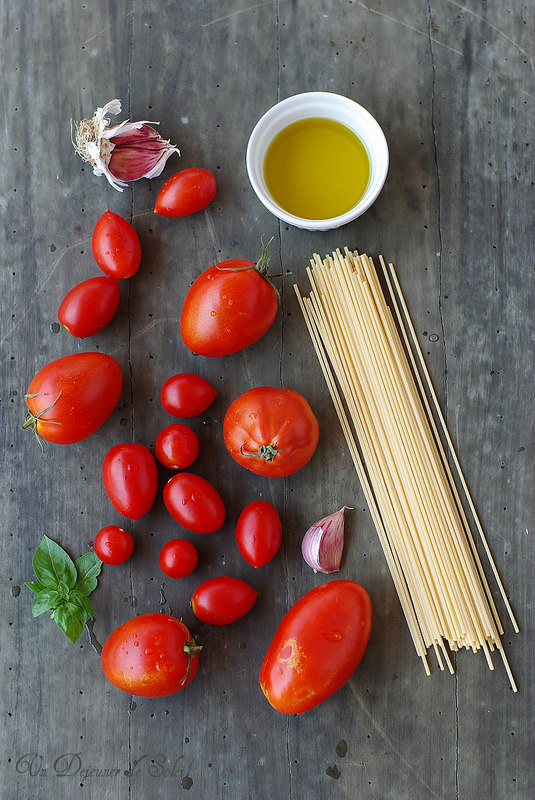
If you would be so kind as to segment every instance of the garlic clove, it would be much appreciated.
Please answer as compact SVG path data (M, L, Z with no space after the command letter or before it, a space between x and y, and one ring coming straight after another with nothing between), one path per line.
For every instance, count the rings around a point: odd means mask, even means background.
M116 99L97 109L91 120L83 120L75 125L73 143L75 149L82 159L92 164L94 175L105 175L112 186L120 192L128 182L144 178L151 178L160 175L168 158L174 153L180 154L179 149L163 138L151 125L158 123L124 121L110 128L110 121L105 114L120 114L122 104Z
M302 545L302 554L305 561L314 571L328 574L339 571L344 545L344 512L347 507L344 506L338 511L320 520L308 529L303 538Z

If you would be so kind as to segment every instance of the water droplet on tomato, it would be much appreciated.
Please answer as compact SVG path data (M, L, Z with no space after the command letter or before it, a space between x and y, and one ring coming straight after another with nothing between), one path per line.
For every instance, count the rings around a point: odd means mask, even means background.
M146 656L147 655L151 655L154 652L152 648L146 648L144 652Z
M327 641L332 642L337 642L341 641L343 637L341 631L322 631L321 634Z
M139 642L137 641L135 641L134 644L135 647L139 647Z
M214 310L213 309L210 313L211 316L214 317L216 316L217 312Z

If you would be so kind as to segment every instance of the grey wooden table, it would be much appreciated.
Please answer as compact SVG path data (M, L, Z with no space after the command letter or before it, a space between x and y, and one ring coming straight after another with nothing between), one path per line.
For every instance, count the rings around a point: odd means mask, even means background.
M533 237L534 13L533 4L442 0L249 0L33 2L4 0L0 7L2 68L0 202L2 215L1 370L1 740L0 795L4 800L193 798L325 800L527 799L535 795L533 759L534 512L533 311L535 302ZM504 643L520 692L513 694L499 659L492 673L482 655L462 652L455 659L455 676L434 667L427 678L415 653L382 551L299 313L292 282L302 283L310 256L346 246L395 262L426 359L499 570L522 629L517 636L507 620ZM349 96L367 107L384 128L392 156L387 182L379 200L362 218L340 230L313 234L280 224L259 204L247 180L244 157L248 136L258 117L278 99L307 90L328 90ZM73 646L47 617L31 616L32 554L45 532L76 556L90 548L97 529L111 523L128 524L137 545L125 566L104 568L94 598L96 635L101 641L128 616L169 607L191 624L204 648L198 675L185 691L161 700L134 699L108 684L86 635ZM281 715L268 705L258 686L258 668L280 617L295 600L325 578L313 574L300 557L300 540L309 524L345 504L355 508L347 517L347 542L341 577L353 578L368 588L374 606L374 626L365 659L347 685L319 708L298 717ZM197 541L201 557L197 572L180 582L165 578L156 561L162 543L180 533L158 497L150 515L129 524L109 505L100 479L101 461L111 444L136 440L152 448L159 430L171 421L159 404L159 388L167 377L181 371L196 371L212 381L220 394L205 420L194 423L202 444L195 470L219 486L228 510L223 531ZM272 270L280 274L281 306L275 325L261 341L242 353L216 360L193 357L176 332L183 298L194 277L219 259L257 256L261 234L273 237ZM54 357L89 349L114 354L127 378L118 408L96 435L78 445L40 447L23 427L25 390L36 371ZM308 398L320 421L320 445L310 465L289 479L259 479L232 462L222 444L222 418L233 397L259 383L295 388ZM138 181L120 195L76 156L70 141L70 119L80 119L116 96L122 99L126 117L161 121L161 132L181 148L159 179ZM99 273L89 246L94 223L107 207L131 220L142 240L143 265L133 280L123 283L120 310L110 327L90 340L77 341L57 325L58 302L73 284ZM254 612L228 628L214 628L195 622L189 607L190 592L201 579L224 572L249 580L260 592ZM256 572L241 559L234 540L235 518L246 503L261 496L276 504L284 521L283 547L274 562ZM153 215L155 197L165 178L187 166L204 166L216 174L219 192L208 210L172 221ZM500 613L504 607L489 575Z

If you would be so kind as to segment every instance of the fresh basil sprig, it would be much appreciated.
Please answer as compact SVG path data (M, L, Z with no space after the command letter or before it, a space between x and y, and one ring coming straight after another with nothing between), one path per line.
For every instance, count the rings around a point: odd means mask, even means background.
M36 595L32 607L32 615L36 617L47 611L52 611L51 616L58 626L73 643L77 641L81 634L88 617L93 617L93 609L88 595L97 587L97 579L103 564L93 551L88 551L74 561L62 547L45 534L33 557L32 563L37 580L29 581L25 583Z

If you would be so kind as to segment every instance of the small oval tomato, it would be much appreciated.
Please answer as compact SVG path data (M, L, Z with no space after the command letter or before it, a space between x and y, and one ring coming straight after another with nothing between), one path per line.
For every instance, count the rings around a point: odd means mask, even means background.
M193 352L203 356L218 357L241 351L263 337L274 322L278 308L278 293L268 277L267 255L265 250L257 263L243 259L228 260L210 267L197 278L187 293L181 313L180 330L185 345Z
M94 335L102 330L110 323L118 309L120 298L120 290L118 282L113 278L101 276L88 279L74 286L64 297L59 307L58 318L63 327L72 335L79 338L84 338Z
M283 713L298 714L313 708L338 691L349 679L362 659L368 643L372 622L372 606L368 593L361 585L349 580L336 580L317 586L296 602L283 618L268 649L260 670L260 684L265 696L274 708Z
M167 542L161 549L159 556L159 566L166 575L172 578L176 579L185 577L193 572L198 564L198 552L195 546L189 540L177 538Z
M96 352L85 352L64 356L49 363L38 372L32 380L25 397L29 413L23 427L31 427L42 439L59 444L69 444L81 441L95 432L109 417L118 403L122 388L122 373L118 362L111 356Z
M249 390L233 401L224 418L224 441L230 455L240 464L256 474L267 476L285 476L293 474L307 464L316 450L319 437L319 426L313 411L304 397L294 390L269 387L260 387Z
M240 579L228 576L221 576L205 580L194 592L192 598L192 609L197 618L204 622L214 625L225 625L236 621L250 611L256 601L257 593L250 585Z
M218 492L206 479L192 473L182 472L173 476L166 484L163 491L164 502L171 516L186 529L198 533L211 533L220 529L224 523L225 515L225 507L222 499Z
M183 689L195 676L198 666L198 654L201 648L196 645L186 625L181 621L171 616L160 613L147 613L133 618L123 623L110 634L102 649L101 662L105 676L116 687L132 695L147 697L164 697Z
M94 551L100 560L109 565L118 565L123 563L129 559L132 554L134 547L134 541L130 533L124 529L116 525L110 525L104 527L96 534L94 542Z
M110 277L121 280L131 278L138 271L141 260L141 244L137 233L131 224L121 216L107 209L96 223L92 236L92 252L99 267Z
M108 497L115 509L124 516L130 519L138 520L148 512L152 506L156 496L158 479L156 462L151 452L144 445L137 443L126 443L113 446L107 453L103 462L102 473L105 490Z
M155 452L156 456L162 465L170 469L184 469L192 465L198 456L199 450L199 441L197 435L191 428L183 424L177 423L165 427L159 434L155 443Z
M280 546L282 535L282 524L277 510L267 501L257 500L247 505L241 513L237 522L236 535L237 544L240 552L246 561L256 568L266 564L275 556Z
M181 373L168 378L163 384L160 395L162 407L169 413L175 416L183 418L191 418L199 415L208 409L215 399L217 392L213 386L204 378L193 373Z
M179 171L164 183L157 197L155 205L155 213L168 217L183 217L198 212L207 206L215 196L217 189L216 181L212 173L205 168L193 167Z

